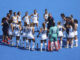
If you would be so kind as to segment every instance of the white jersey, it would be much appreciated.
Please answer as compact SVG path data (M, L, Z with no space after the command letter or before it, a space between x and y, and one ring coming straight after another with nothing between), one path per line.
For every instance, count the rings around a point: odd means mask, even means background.
M34 34L32 32L32 28L34 27L28 27L27 30L27 34Z
M62 23L63 27L66 22L63 18L62 20Z
M14 14L10 15L10 21L12 19L13 15Z
M71 38L75 37L74 36L74 32L72 27L70 28L69 29L69 33L68 37Z
M75 23L75 27L74 30L77 31L78 26L79 25Z
M30 24L29 17L30 16L25 16L24 18L24 22L27 22L27 24Z
M63 28L60 24L60 26L58 26L58 37L63 37L63 30L62 32Z
M13 35L12 28L11 29L12 22L9 26L9 35Z
M46 14L44 14L45 19L48 19L48 13Z
M41 36L41 40L46 40L47 38L47 28L43 29L42 28Z
M17 16L13 16L13 22L16 23L17 23Z
M20 29L18 24L17 23L14 29L15 36L20 36Z
M25 26L23 26L23 31L22 29L23 37L27 37L27 27Z
M30 39L34 39L34 36L32 31L33 27L28 27L27 30L27 38Z
M74 24L76 25L74 31L74 36L77 36L78 34L77 27L78 29L78 24Z
M18 15L17 17L19 22L21 22L21 16Z
M33 23L38 23L38 13L34 14L33 15Z

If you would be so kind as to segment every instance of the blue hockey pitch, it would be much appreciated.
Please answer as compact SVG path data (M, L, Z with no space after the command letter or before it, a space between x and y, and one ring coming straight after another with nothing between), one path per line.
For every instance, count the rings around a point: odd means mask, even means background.
M71 16L69 15L73 14L73 18L79 19L78 20L80 24L80 6L79 8L80 4L80 0L0 0L0 22L1 24L1 21L2 17L6 16L6 12L7 14L9 10L13 10L15 12L21 11L21 16L25 16L24 15L27 10L29 13L29 14L33 13L33 10L36 9L39 14L39 20L40 24L39 22L40 26L43 21L44 21L43 16L45 8L48 9L48 12L52 13L52 14L54 18L56 23L59 21L61 21L61 19L60 14L63 13L67 16ZM0 42L0 56L0 60L80 60L80 39L79 41L80 37L79 38L80 34L80 31L79 33L80 29L80 25L78 28L78 35L79 45L78 47L70 48L66 49L68 48L63 48L58 51L49 52L47 51L41 51L43 52L37 51L29 51L25 49L20 48L12 47L5 45ZM2 37L1 39L2 33L2 26L0 24L0 40L1 42ZM16 38L12 39L15 40L15 39ZM40 42L40 41L41 40L37 41Z

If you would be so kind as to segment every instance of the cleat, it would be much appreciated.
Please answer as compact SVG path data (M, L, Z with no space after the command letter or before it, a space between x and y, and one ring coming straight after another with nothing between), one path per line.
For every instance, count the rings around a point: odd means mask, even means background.
M69 48L69 46L64 47L67 48Z
M10 44L13 46L16 44L14 43Z
M78 47L79 46L75 44L74 47Z
M3 44L5 41L6 40L2 40Z
M43 51L41 50L40 50L41 52Z
M42 52L42 49L39 50Z
M70 47L65 47L68 48Z
M30 46L29 49L30 51Z
M11 46L14 46L14 44L11 44Z
M17 47L18 49L18 46Z
M11 42L7 42L8 46L10 43Z
M57 52L59 49L56 49Z
M26 49L30 48L28 47L27 45Z
M73 46L70 47L73 48Z
M8 42L6 39L5 41L6 45Z
M24 49L24 46L23 47Z
M8 40L11 40L9 37Z
M34 47L33 49L32 47L32 51L35 51Z

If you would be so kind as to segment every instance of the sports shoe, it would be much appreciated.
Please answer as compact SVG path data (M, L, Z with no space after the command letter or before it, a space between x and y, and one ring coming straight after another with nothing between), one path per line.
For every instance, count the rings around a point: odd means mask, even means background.
M10 43L10 41L9 43L6 39L5 42L6 43L9 45Z
M6 40L2 40L3 44L5 41Z
M10 43L11 42L7 42L8 46Z
M35 51L35 48L32 48L32 51Z
M8 40L11 40L9 37Z
M78 47L79 46L75 44L74 47Z

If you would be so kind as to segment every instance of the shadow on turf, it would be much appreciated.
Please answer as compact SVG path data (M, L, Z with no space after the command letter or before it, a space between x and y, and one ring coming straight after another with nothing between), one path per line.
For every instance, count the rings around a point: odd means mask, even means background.
M0 45L12 47L16 47L17 46L12 46L5 44L1 42L2 40L2 35L0 35ZM64 40L63 40L63 47L64 49L66 45L66 41ZM18 49L25 50L29 50L27 49L22 47L18 47ZM40 48L36 49L38 48L35 48L36 51L40 51ZM44 51L46 50L43 48L43 52ZM48 48L46 51L49 52L51 51L48 51ZM30 51L32 51L31 49ZM54 51L56 51L55 49Z
M11 47L15 47L17 46L13 46L3 43L0 41L0 45Z
M0 45L3 43L1 42L2 40L2 35L0 35Z
M17 48L23 50L29 50L27 48L19 47Z
M2 35L0 35L0 45L12 47L17 47L15 46L11 46L2 42Z
M63 48L65 48L67 42L64 40L63 41Z
M0 35L0 40L2 40L2 35Z

